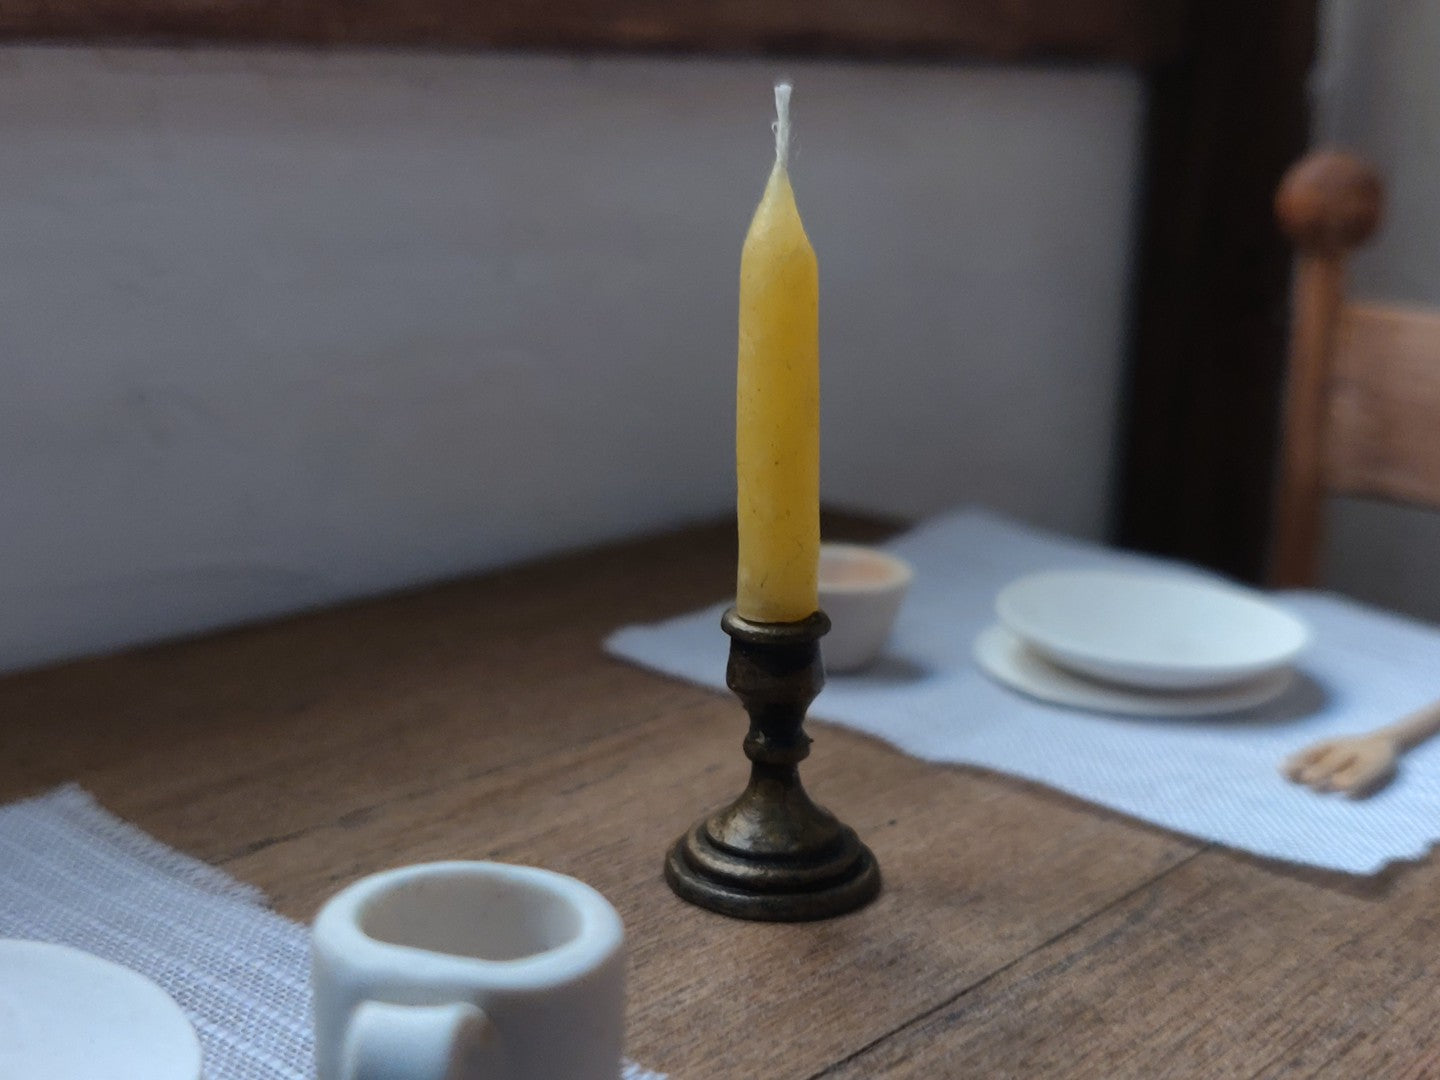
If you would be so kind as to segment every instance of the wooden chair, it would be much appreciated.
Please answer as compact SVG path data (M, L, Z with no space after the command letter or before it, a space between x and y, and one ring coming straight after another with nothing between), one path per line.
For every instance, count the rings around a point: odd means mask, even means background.
M1305 157L1288 172L1276 194L1277 219L1297 247L1283 432L1283 446L1269 578L1274 587L1313 585L1316 578L1326 494L1349 494L1440 508L1440 313L1379 304L1346 302L1345 269L1348 254L1371 236L1381 220L1383 188L1376 171L1357 156L1322 150Z

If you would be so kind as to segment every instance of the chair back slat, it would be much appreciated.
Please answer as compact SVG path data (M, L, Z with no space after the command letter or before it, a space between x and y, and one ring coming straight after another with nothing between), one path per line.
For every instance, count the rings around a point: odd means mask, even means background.
M1371 497L1440 508L1440 313L1382 305L1352 304L1342 309L1329 388L1328 440L1326 449L1327 487L1334 493Z

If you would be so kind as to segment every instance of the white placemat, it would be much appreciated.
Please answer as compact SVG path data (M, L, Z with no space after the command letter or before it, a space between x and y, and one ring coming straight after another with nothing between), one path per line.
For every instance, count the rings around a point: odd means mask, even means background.
M1321 737L1367 730L1440 697L1440 630L1323 593L1281 593L1276 602L1310 622L1317 640L1299 662L1303 677L1282 699L1242 714L1196 720L1118 718L1072 711L1035 702L997 685L975 667L970 651L976 635L993 621L993 599L999 588L1025 573L1047 568L1164 567L1189 574L1199 571L1032 530L984 510L967 509L932 520L887 546L914 564L917 574L884 659L864 674L830 676L810 715L867 733L925 760L976 765L1021 776L1176 831L1268 857L1358 874L1374 874L1393 861L1423 858L1440 836L1440 739L1408 753L1395 782L1366 801L1319 795L1285 781L1276 770L1283 757ZM605 642L610 653L670 675L723 689L728 640L718 626L723 604L660 623L620 629Z
M206 1080L312 1080L314 1073L310 1004L308 931L304 926L266 909L262 893L203 863L176 852L99 807L87 793L72 785L36 798L0 807L0 936L71 945L147 975L172 995L194 1023L203 1047ZM662 1076L627 1062L623 1080L665 1080Z

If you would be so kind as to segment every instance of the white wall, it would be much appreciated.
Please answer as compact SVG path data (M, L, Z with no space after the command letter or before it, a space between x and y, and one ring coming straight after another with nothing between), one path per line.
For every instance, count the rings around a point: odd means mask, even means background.
M13 668L375 592L726 512L732 501L733 364L738 246L768 169L771 63L732 61L230 51L116 51L0 49L0 667ZM1140 106L1138 81L1126 72L790 63L796 83L796 189L821 263L825 497L834 503L913 516L975 498L1056 527L1098 535L1107 511Z
M1440 6L1432 0L1327 0L1320 58L1314 78L1317 144L1336 144L1360 150L1378 164L1386 176L1389 203L1386 222L1374 241L1353 259L1351 295L1440 306ZM1323 582L1350 595L1436 621L1440 617L1440 513L1341 498L1330 509Z

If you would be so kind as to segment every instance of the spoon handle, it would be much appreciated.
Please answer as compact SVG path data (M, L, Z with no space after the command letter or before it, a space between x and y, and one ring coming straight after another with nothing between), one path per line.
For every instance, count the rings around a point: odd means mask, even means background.
M1386 735L1394 741L1399 749L1407 751L1440 731L1440 702L1435 702L1407 715L1395 723L1381 729L1379 733Z

